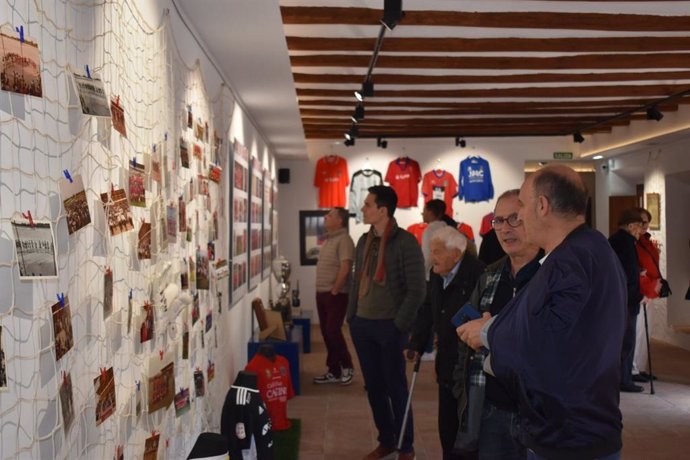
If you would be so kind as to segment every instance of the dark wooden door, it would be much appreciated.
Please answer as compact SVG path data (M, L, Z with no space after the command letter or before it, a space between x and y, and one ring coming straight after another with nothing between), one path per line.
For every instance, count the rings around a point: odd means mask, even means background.
M635 194L630 196L609 196L609 235L613 234L618 228L617 222L622 212L627 209L634 207L639 206L638 198Z

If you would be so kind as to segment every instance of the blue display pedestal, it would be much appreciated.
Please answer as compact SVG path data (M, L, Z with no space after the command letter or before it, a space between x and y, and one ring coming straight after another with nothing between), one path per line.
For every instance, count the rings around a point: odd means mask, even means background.
M290 370L293 389L296 395L301 394L300 387L300 371L299 348L299 344L291 341L250 341L247 345L247 350L248 362L254 356L259 348L261 344L272 344L277 354L284 356L289 362L290 366Z
M302 317L293 317L293 322L295 326L300 326L302 334L302 341L303 353L311 353L310 335L311 337L311 318L304 316Z

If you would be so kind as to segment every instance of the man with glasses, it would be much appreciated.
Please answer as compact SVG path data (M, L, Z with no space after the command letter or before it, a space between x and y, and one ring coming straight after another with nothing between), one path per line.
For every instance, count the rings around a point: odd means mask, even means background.
M545 249L546 256L540 260L541 266L526 286L518 292L497 316L470 321L460 328L460 338L475 350L485 347L490 353L484 364L485 370L495 376L518 406L520 443L528 447L528 460L581 459L619 460L622 446L622 418L619 406L621 347L625 330L626 312L626 281L618 259L603 235L585 224L588 194L585 185L576 171L564 165L549 165L530 175L520 189L518 217L523 221L526 241Z
M484 386L477 385L485 396L475 396L468 404L481 407L468 408L466 404L458 411L465 421L458 433L455 444L462 449L472 449L476 443L479 460L490 459L526 459L526 450L515 437L518 418L518 407L502 383L492 375L482 373L483 354L472 354L465 343L461 342L458 346L459 359L456 367L454 392L462 401L468 401L467 381L474 378L476 382L480 378ZM544 253L535 245L526 241L524 226L518 216L519 206L519 189L513 189L503 193L497 200L492 223L500 245L507 255L490 265L481 276L469 300L470 304L486 315L497 316L507 303L523 288L538 270L539 262ZM467 372L474 368L476 372Z

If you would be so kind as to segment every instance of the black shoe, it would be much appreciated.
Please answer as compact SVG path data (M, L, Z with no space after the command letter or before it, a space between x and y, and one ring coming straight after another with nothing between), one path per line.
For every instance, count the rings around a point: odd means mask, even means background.
M646 372L640 372L640 374L639 375L647 379L648 382L651 376L652 381L653 380L657 380L657 376L653 375L650 376L650 374Z
M645 383L649 382L649 378L645 376L640 373L641 374L633 374L632 379L635 382Z
M643 387L638 385L632 384L627 385L621 384L620 387L620 391L623 392L638 393L644 391Z

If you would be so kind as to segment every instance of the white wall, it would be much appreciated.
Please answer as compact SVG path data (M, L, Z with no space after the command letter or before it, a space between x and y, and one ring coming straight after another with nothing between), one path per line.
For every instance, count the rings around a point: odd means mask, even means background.
M454 219L471 224L479 246L481 239L478 234L482 217L493 210L495 199L505 190L521 187L524 177L525 161L553 161L553 152L573 151L573 143L570 137L552 138L467 138L467 148L455 147L453 138L435 139L390 139L386 150L376 148L376 139L357 139L355 146L347 148L341 143L334 145L332 141L311 140L307 142L308 160L278 160L278 168L290 168L291 179L290 184L279 184L279 216L281 223L279 236L281 252L293 265L292 283L299 281L303 309L314 309L315 283L315 266L300 266L299 249L299 229L298 214L300 210L317 210L318 190L312 185L316 163L323 155L336 154L347 158L350 176L367 162L385 177L389 162L400 156L409 156L419 162L422 175L439 165L458 179L459 162L469 156L480 156L489 161L491 170L495 194L493 200L479 203L466 203L455 199L453 203ZM420 192L418 208L398 209L394 215L402 228L421 221L421 212L424 201ZM350 234L355 242L368 228L362 224L356 224L350 219Z

